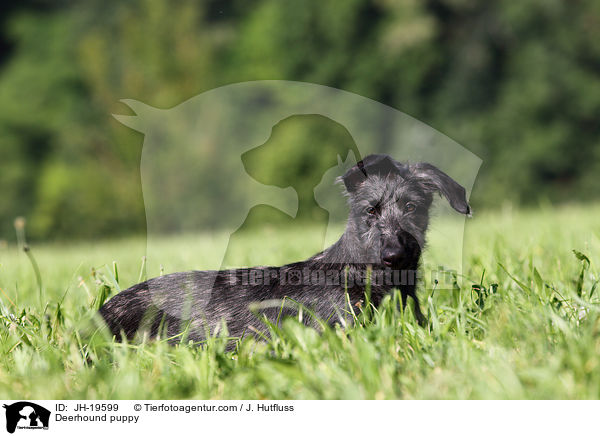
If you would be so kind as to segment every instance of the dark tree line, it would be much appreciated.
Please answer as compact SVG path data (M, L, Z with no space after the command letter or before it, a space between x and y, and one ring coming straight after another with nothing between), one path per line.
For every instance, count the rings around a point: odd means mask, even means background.
M144 231L144 214L138 169L143 137L116 122L109 114L129 111L118 100L131 97L165 109L201 92L225 84L258 79L281 79L305 81L341 88L386 103L429 124L479 155L484 161L472 200L476 205L494 207L507 201L523 205L597 199L600 161L600 2L591 0L563 1L388 0L304 1L283 2L275 0L197 1L131 0L107 4L98 0L49 2L39 0L2 6L0 89L0 237L13 239L13 218L25 215L32 238L56 238L113 236ZM308 143L303 152L318 156ZM299 164L307 158L297 155Z

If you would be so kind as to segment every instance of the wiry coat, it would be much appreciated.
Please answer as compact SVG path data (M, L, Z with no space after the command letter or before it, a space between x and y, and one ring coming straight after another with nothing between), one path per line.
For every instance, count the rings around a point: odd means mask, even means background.
M422 323L424 319L416 295L416 275L429 221L429 210L435 192L442 194L457 212L469 215L470 210L463 187L437 168L427 163L402 164L385 155L369 155L342 176L349 200L350 210L345 232L335 244L305 261L277 267L260 267L220 271L195 271L175 273L145 281L118 294L99 310L114 336L131 338L140 330L149 331L152 336L175 337L184 330L189 340L201 341L225 324L231 337L266 332L263 316L275 323L285 316L297 314L299 304L319 319L332 323L348 318L349 304L353 307L365 300L366 281L369 281L370 301L376 305L394 288L400 288L404 305L408 296L414 298L416 318ZM307 324L315 321L312 316L303 316Z

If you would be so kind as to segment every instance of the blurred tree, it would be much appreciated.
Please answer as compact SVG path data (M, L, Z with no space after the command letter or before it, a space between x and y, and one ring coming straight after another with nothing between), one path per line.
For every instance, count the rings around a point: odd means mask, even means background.
M600 36L600 3L593 1L574 2L533 0L522 2L477 2L466 0L437 0L433 9L443 30L438 46L443 47L444 53L437 68L441 71L432 82L436 88L431 104L424 118L462 144L467 144L485 160L475 193L477 201L489 207L507 200L529 205L543 199L553 201L598 198L597 179L594 175L600 170L600 125L595 114L600 113L600 50L596 42Z
M173 105L215 85L213 54L229 36L225 25L209 25L203 17L203 8L195 2L183 1L173 5L154 0L121 2L112 9L107 9L104 2L94 1L42 13L28 13L13 17L10 34L18 48L4 69L0 85L0 128L8 133L1 138L3 158L0 168L0 186L12 194L0 202L1 232L10 236L12 219L16 213L31 217L30 233L34 238L114 236L144 229L144 213L139 178L139 161L142 136L116 122L109 114L123 112L119 98L136 98L157 106Z
M130 97L158 107L170 107L211 88L233 82L261 79L301 80L341 88L389 104L434 126L485 159L474 194L474 203L494 207L506 200L529 205L541 200L560 201L597 199L600 164L600 44L600 3L594 0L542 0L481 2L474 0L368 0L283 2L275 0L195 1L135 0L108 4L99 0L47 2L31 0L16 7L5 7L0 45L5 48L0 67L0 237L10 237L15 215L30 217L30 233L37 238L102 236L144 231L144 214L139 179L139 164L142 136L117 123L109 114L128 112L118 100ZM302 168L303 154L289 154L290 165ZM272 177L273 167L268 164L261 170ZM281 138L295 137L291 126ZM312 174L298 173L308 181Z
M383 0L375 2L360 0L325 2L312 0L304 2L282 2L275 0L264 0L247 16L233 50L232 67L229 72L232 81L246 80L250 77L256 79L277 79L300 80L331 86L355 92L386 103L399 102L403 105L417 104L416 99L424 74L435 55L430 44L435 31L433 20L422 7L422 3L415 0Z

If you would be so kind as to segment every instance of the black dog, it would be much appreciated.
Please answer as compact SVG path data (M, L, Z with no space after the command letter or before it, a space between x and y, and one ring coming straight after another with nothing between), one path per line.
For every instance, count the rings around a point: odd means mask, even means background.
M148 331L152 336L161 334L173 338L180 334L189 340L201 341L225 325L231 337L241 337L247 332L261 335L267 330L262 316L276 324L283 316L296 315L301 306L312 315L303 317L305 324L314 324L316 318L330 323L341 322L351 310L365 300L365 292L370 291L370 301L377 306L387 293L396 288L400 289L404 305L409 295L414 299L415 316L421 324L424 320L415 291L416 274L429 220L429 210L435 192L443 195L454 209L463 214L470 215L465 189L436 167L426 163L402 164L385 155L369 155L342 176L349 200L350 212L345 232L335 244L305 261L278 267L260 267L222 271L195 271L171 274L146 281L121 292L102 307L100 312L113 334L119 338L121 334L131 339L138 330Z

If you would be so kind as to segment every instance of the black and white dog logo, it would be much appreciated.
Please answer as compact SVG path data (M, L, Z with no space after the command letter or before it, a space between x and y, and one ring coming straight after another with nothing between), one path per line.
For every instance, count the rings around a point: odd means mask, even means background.
M51 412L45 408L34 403L22 401L23 402L17 402L10 405L2 405L6 410L6 428L9 433L14 433L16 429L48 429L50 416Z

